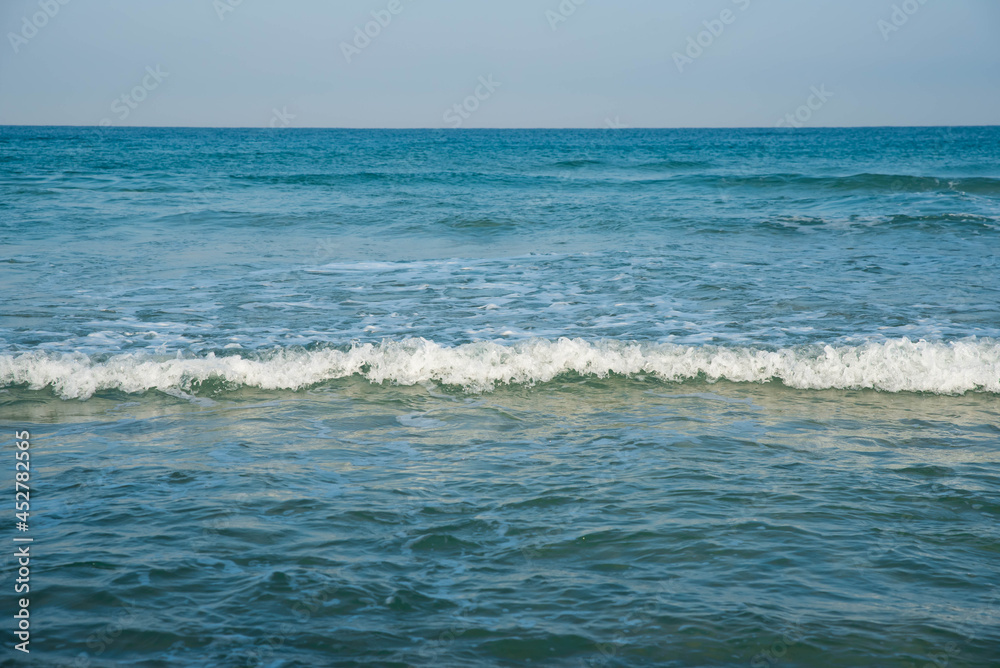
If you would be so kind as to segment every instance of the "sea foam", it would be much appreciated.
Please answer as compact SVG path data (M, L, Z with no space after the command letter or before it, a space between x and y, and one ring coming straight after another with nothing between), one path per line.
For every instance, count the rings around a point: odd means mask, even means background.
M1000 393L1000 341L972 338L949 342L911 341L905 338L851 345L807 345L773 350L751 347L691 346L610 340L590 341L563 338L556 340L537 339L509 344L482 342L445 346L422 338L359 344L347 348L281 349L238 354L166 357L143 353L125 353L94 358L82 354L33 352L0 355L0 386L26 386L31 389L50 388L61 397L86 399L102 389L138 393L150 390L194 390L206 380L265 389L299 389L334 379L358 376L376 384L391 383L405 385L433 381L475 392L490 391L499 385L544 383L568 373L599 377L649 375L670 383L700 378L708 381L757 382L779 381L788 387L802 389L872 389L890 392L919 392L958 394L970 391Z

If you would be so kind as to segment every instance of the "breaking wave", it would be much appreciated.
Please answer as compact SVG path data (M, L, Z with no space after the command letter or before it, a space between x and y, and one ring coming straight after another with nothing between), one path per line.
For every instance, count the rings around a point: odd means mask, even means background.
M611 340L539 339L509 344L482 342L448 346L420 338L353 345L349 348L281 349L245 354L166 357L145 353L126 353L91 357L83 354L34 352L0 355L0 387L23 386L34 389L50 388L64 399L84 399L103 389L136 393L154 390L173 392L195 390L204 382L269 389L300 389L335 379L357 376L377 384L388 383L409 385L432 381L476 392L490 391L499 385L544 383L566 374L601 377L649 375L670 383L694 379L763 383L777 381L796 389L871 389L889 392L925 392L943 394L974 392L1000 393L1000 341L972 338L949 342L910 341L906 338L852 345L807 345L774 350L751 347L691 346Z

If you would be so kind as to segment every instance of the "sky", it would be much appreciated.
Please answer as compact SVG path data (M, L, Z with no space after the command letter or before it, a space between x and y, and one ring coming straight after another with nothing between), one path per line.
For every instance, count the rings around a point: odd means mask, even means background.
M991 0L0 0L0 125L210 126L215 127L507 128L698 127L1000 125L1000 1Z

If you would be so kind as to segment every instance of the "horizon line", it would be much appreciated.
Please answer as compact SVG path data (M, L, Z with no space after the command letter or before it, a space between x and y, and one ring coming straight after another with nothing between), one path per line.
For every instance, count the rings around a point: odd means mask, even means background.
M778 126L627 126L620 127L596 126L578 126L548 127L543 126L454 128L436 127L384 126L295 126L275 127L252 125L219 126L209 125L112 125L34 124L0 123L1 128L74 128L111 130L138 129L210 129L305 130L372 130L461 132L466 131L541 131L582 130L605 131L638 130L775 130L789 131L812 130L865 129L920 129L943 128L1000 128L1000 124L918 125L843 125L796 127Z

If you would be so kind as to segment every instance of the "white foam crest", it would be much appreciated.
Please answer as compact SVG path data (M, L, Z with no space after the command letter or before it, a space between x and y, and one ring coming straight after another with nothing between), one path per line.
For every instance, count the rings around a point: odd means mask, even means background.
M201 383L212 380L265 389L299 389L325 381L357 375L376 383L411 385L432 381L476 391L489 391L498 385L544 383L569 372L593 376L649 374L675 383L699 377L710 381L757 382L781 381L786 386L802 389L866 389L958 394L970 391L1000 393L1000 341L973 338L949 342L911 341L905 338L857 345L811 345L775 350L747 347L689 346L608 340L592 342L564 338L556 340L537 339L510 344L483 342L447 347L422 338L361 344L345 349L279 349L264 353L180 358L169 358L142 353L119 354L99 361L82 354L28 353L0 355L0 386L25 385L32 389L51 388L63 398L88 398L97 391L111 389L129 392L191 390Z

